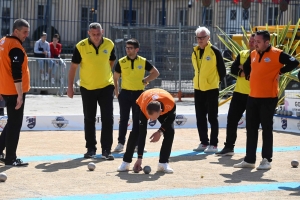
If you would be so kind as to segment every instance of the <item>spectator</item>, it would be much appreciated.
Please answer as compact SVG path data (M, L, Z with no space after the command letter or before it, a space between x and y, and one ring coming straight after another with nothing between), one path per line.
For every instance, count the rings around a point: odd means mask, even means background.
M45 40L47 39L47 35L44 31L41 35L41 38L37 41L35 42L34 51L34 56L40 58L48 58L51 56L50 53L50 48L49 43ZM46 80L47 81L49 79L49 75L46 73L44 72L46 71L45 67L45 63L47 63L49 68L50 64L52 63L47 60L47 61L43 59L38 59L38 63L40 71L41 79L42 81Z

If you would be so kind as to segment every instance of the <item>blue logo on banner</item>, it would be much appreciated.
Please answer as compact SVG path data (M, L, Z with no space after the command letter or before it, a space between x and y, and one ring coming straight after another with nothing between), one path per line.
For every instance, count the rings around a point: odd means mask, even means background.
M57 117L56 116L55 120L52 120L52 123L55 128L65 128L68 124L68 120L65 120L65 118L61 116Z
M158 120L152 120L154 121L149 121L149 123L148 123L151 127L155 126L155 125L157 121Z
M35 116L33 117L28 117L30 116L26 117L26 122L28 123L27 126L30 130L31 129L35 127L36 123L36 117Z
M186 122L187 120L188 119L183 116L185 115L177 115L175 119L175 121L176 125L181 126L183 126Z
M3 116L1 117L0 118L0 126L3 130L7 122L8 117L7 116Z
M281 118L282 128L285 130L287 127L287 118Z

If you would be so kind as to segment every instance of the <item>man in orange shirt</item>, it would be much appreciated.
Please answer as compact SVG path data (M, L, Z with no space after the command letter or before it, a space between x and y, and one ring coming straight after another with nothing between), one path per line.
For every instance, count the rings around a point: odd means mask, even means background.
M256 50L252 51L250 55L244 64L243 67L246 79L250 81L250 92L247 103L246 112L246 127L247 133L246 156L242 162L234 165L235 168L253 168L255 167L258 131L260 124L262 128L263 147L262 145L262 157L263 159L257 169L260 170L266 170L271 169L272 156L273 152L273 116L278 100L278 83L279 75L291 71L299 65L299 62L293 57L283 52L282 50L272 47L270 43L270 35L268 31L258 31L255 36L255 46Z
M16 153L18 143L23 120L25 99L26 94L30 88L30 77L28 65L28 59L25 50L22 46L22 44L29 35L30 24L25 19L18 19L14 21L12 35L4 37L0 40L0 93L6 102L8 121L0 137L0 149L3 150L6 146L6 157L0 160L9 166L24 166L29 164L17 158ZM1 151L0 153L3 158L3 154Z
M159 141L160 137L164 136L160 152L160 157L157 171L168 173L173 173L173 169L168 164L173 142L174 136L174 122L176 115L176 105L173 97L166 91L162 89L149 89L142 93L136 101L138 105L139 109L136 109L137 114L136 112L135 116L139 116L139 124L133 123L133 128L128 140L125 154L124 155L122 164L116 169L120 172L129 170L130 162L131 164L134 151L136 145L136 141L138 141L138 159L134 166L134 170L137 171L141 170L141 166L147 132L147 122L149 118L152 121L158 120L161 124L161 127L157 131L152 134L150 142L155 142Z

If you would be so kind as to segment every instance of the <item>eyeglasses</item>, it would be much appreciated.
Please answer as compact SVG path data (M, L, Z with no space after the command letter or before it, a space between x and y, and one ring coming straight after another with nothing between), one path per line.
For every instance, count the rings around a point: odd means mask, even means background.
M195 36L195 39L198 40L204 40L208 35L200 37Z
M126 50L133 50L135 48L133 47L125 47Z

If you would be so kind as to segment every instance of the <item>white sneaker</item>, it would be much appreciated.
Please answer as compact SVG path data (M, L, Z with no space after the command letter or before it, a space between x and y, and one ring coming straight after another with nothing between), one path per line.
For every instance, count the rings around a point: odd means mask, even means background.
M208 145L199 144L200 145L196 148L192 150L194 151L204 151L207 147Z
M240 162L242 163L234 164L233 167L236 168L255 168L255 164L245 162L245 161Z
M122 172L129 171L130 165L131 164L123 161L121 165L119 166L117 170L118 172Z
M114 152L122 152L124 148L124 144L123 146L121 143L117 143L119 144L115 147Z
M218 150L217 146L209 145L208 145L206 149L203 151L206 153L214 153L218 152Z
M41 74L41 80L44 81L45 79L44 74Z
M45 74L45 80L47 81L49 79L48 74Z
M55 84L55 79L53 78L51 78L51 84Z
M138 146L136 146L134 152L137 152L138 150ZM144 153L148 152L147 151L144 147Z
M159 163L158 165L157 172L172 173L174 172L172 168L170 167L168 163Z
M271 165L269 161L265 158L260 162L260 165L255 169L260 170L267 170L271 169Z

